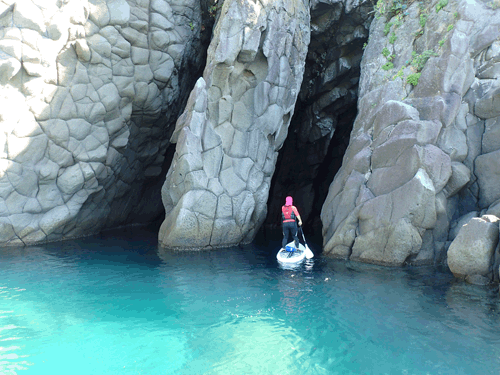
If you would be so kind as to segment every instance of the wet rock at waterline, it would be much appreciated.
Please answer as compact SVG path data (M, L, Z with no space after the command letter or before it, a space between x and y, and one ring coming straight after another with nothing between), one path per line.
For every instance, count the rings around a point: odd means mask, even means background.
M164 156L175 121L179 113L178 107L185 99L195 80L189 75L200 66L204 56L200 51L201 10L199 0L175 1L171 0L131 1L120 0L60 1L4 0L0 5L0 116L2 154L0 158L0 246L34 243L91 234L105 227L150 220L162 212L145 187L157 179L162 169ZM159 186L155 195L159 201Z
M191 94L184 112L178 120L172 141L177 143L174 158L162 190L162 196L167 216L160 229L159 242L164 248L194 248L217 247L250 242L265 218L269 189L278 153L286 137L303 76L305 59L309 42L309 11L307 2L300 0L278 0L270 2L227 0L224 4L209 47L206 68Z
M467 278L468 283L483 284L485 278L489 282L492 278L494 262L494 253L499 240L499 218L492 215L485 215L480 218L473 218L459 230L458 234L450 246L447 253L447 263L454 276L458 278Z
M456 221L468 213L493 209L500 198L500 177L497 154L500 146L495 139L499 115L496 105L500 99L500 92L497 88L498 67L500 63L500 11L480 2L451 1L437 10L436 3L413 3L396 15L389 7L375 17L370 30L370 38L363 55L359 88L358 113L342 165L331 186L322 210L324 251L331 256L387 265L424 264L442 261L446 256L450 226L456 226Z

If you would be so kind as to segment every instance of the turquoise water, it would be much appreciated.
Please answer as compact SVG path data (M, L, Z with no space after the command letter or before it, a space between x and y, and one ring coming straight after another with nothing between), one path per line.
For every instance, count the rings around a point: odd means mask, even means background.
M283 269L276 264L275 255L279 242L209 252L165 253L157 252L155 232L145 229L127 229L126 233L112 232L99 237L21 249L0 249L0 374L387 374L498 374L500 367L500 301L497 288L470 286L455 282L449 273L424 268L392 269L329 260L319 256L296 269Z

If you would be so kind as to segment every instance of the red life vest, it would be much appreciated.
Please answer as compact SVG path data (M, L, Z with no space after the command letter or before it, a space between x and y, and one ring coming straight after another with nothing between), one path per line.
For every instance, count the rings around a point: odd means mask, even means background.
M293 206L282 206L282 219L284 223L287 222L294 222L298 213L295 207Z

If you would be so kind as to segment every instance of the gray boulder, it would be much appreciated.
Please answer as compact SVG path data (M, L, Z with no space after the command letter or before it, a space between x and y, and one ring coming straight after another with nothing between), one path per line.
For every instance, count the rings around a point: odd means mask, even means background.
M491 279L493 256L496 247L498 243L499 231L499 218L492 215L485 215L480 218L473 218L459 230L458 234L451 244L448 250L448 266L456 278L463 278L470 276L479 275Z
M463 226L467 224L472 218L478 217L478 212L476 211L472 211L453 222L450 227L448 240L453 241L456 237Z

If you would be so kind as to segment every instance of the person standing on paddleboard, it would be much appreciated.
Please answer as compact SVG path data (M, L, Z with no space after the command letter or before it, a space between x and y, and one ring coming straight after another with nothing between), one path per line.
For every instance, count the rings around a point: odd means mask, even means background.
M285 249L290 235L292 236L295 242L295 247L298 248L299 246L299 240L297 235L298 229L296 219L298 219L298 225L302 227L302 221L297 209L293 204L293 198L290 196L286 196L285 204L282 208L282 223L283 233L282 248Z

